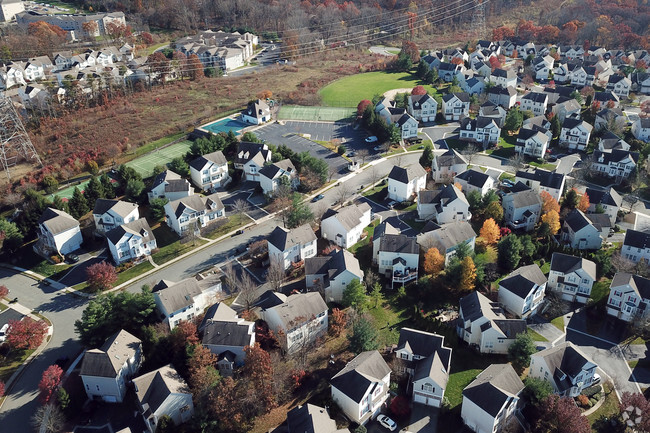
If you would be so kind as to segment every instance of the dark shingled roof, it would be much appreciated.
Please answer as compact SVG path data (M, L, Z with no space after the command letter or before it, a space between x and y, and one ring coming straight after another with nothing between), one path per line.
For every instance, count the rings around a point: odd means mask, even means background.
M310 404L295 407L287 413L287 423L288 433L333 433L337 431L336 422L330 418L326 409L321 407Z
M622 203L622 197L611 187L607 190L600 190L592 188L586 188L586 193L588 197L591 204L600 204L604 205L620 207Z
M552 256L550 270L565 274L573 272L579 269L582 269L595 280L596 278L596 264L592 261L576 256L555 252Z
M640 276L627 273L622 273L618 272L614 277L610 286L612 288L629 284L643 299L650 299L650 279L645 278Z
M565 224L569 226L573 231L573 232L577 232L587 226L592 224L591 222L584 213L577 209L573 209L565 219Z
M197 170L201 170L205 165L209 163L213 163L219 165L227 165L227 161L222 151L217 151L212 153L201 156L191 161L190 164L191 167Z
M268 238L268 242L281 251L285 251L296 245L303 245L314 241L317 239L314 232L309 224L303 224L303 225L289 230L277 226L271 233Z
M419 254L419 248L417 244L416 238L410 237L403 235L386 234L381 237L379 247L379 251L392 252L408 254Z
M470 185L480 188L482 188L489 179L491 177L481 171L473 169L469 169L457 175L456 174L456 179L460 179L466 181Z
M468 103L470 102L470 97L468 93L464 92L457 92L455 93L447 94L443 96L443 100L444 102L448 102L457 97L461 102Z
M159 408L169 395L179 393L190 394L190 390L183 379L171 365L167 365L137 378L133 379L138 399L143 407L146 405L152 413Z
M437 352L440 352L441 360L446 369L449 365L451 357L451 349L444 347L444 336L410 328L401 328L400 335L397 347L398 350L405 348L409 349L413 354L423 357L430 357Z
M637 248L645 249L650 248L650 233L647 233L635 230L629 229L626 233L624 240L623 245L632 247Z
M426 171L422 168L420 164L414 164L405 168L397 166L393 166L388 178L406 184L415 179L421 177L426 176Z
M467 398L495 418L501 410L508 399L519 394L524 387L523 383L513 368L510 364L493 364L480 373L478 377L463 390L463 396Z
M500 281L499 286L504 288L521 298L524 299L528 296L535 285L540 286L548 281L537 264L530 265L521 267L512 272L505 278Z
M459 164L467 164L467 161L457 151L453 149L449 149L444 153L435 157L438 167L448 167Z
M352 360L330 380L331 385L346 395L353 401L359 403L368 390L369 386L375 382L379 382L392 371L377 350L363 352L357 356Z
M125 362L135 356L141 345L141 340L124 330L120 330L109 338L99 349L95 349L87 350L83 358L80 375L102 377L115 378L118 374Z
M143 243L147 243L155 239L151 228L145 218L141 218L134 221L116 227L107 233L107 238L113 245L117 245L125 234L129 234L141 237Z
M628 158L632 159L633 163L637 163L639 158L639 153L618 149L614 149L609 152L603 152L599 150L594 150L593 155L595 161L602 164L618 163Z
M516 177L537 181L543 186L548 188L559 189L562 185L564 179L564 175L557 173L537 168L530 170L520 170L516 172Z
M98 215L102 215L112 209L118 216L126 217L134 208L138 208L138 205L135 203L131 203L126 201L118 200L114 200L100 198L96 200L95 205L93 209L93 214Z
M217 321L212 321L206 325L203 336L202 344L207 345L211 345L234 346L243 347L251 344L251 334L249 330L254 333L254 331L251 327L251 322Z
M533 92L529 92L529 93L523 96L522 99L530 100L531 101L537 103L544 103L548 101L548 95L545 93Z
M583 369L587 370L596 366L593 362L588 359L579 349L569 342L565 342L557 345L557 346L546 349L539 352L534 355L544 359L560 392L564 391L572 386L571 381L567 378L561 379L564 374L572 378L579 374Z

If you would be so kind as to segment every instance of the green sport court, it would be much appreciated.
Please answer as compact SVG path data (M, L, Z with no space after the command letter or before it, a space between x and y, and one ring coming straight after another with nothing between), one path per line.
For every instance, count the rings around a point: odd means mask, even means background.
M338 107L310 106L284 105L282 105L278 114L278 120L292 120L315 121L336 121L349 119L356 114L356 109L352 108Z
M134 169L144 178L152 176L154 167L159 166L164 166L172 161L175 157L183 157L189 150L191 145L191 141L183 141L173 145L159 149L135 159L125 164L126 166Z

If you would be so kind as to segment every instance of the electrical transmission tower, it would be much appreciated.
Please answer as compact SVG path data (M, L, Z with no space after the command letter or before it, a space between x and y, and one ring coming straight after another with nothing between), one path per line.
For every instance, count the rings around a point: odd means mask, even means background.
M486 26L485 9L485 5L484 0L474 0L474 12L471 16L471 36L479 40L485 38L486 34Z
M41 160L33 145L11 100L5 97L0 97L0 162L7 175L8 179L11 179L10 172L10 167L15 166L20 156L26 159L34 159L42 166Z

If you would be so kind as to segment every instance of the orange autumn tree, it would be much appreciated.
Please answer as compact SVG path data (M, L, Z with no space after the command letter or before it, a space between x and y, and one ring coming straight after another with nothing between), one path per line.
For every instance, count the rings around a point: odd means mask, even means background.
M561 227L560 222L559 213L555 209L543 214L541 218L542 222L548 224L551 236L557 234Z
M474 262L472 258L467 256L461 261L461 267L460 290L463 291L465 290L470 291L475 288L475 282L477 277L476 268Z
M548 192L542 191L540 194L543 202L542 205L542 212L543 214L547 213L552 210L553 210L559 214L560 210L560 207L557 200L551 196Z
M590 205L588 194L585 192L580 198L576 208L583 212L586 212Z
M499 240L500 236L500 228L497 224L493 218L487 218L483 224L480 230L480 235L488 245L495 244Z
M425 255L424 260L424 267L425 273L431 275L439 273L444 267L445 260L444 258L437 248L433 247L428 249Z

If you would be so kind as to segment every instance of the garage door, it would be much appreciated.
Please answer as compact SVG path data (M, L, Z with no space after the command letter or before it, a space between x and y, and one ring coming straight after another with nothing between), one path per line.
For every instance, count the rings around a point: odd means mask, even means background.
M427 397L424 396L416 393L415 395L414 393L414 402L418 403L427 404Z

